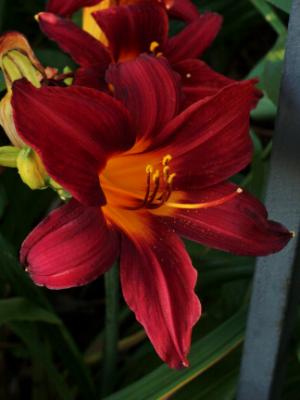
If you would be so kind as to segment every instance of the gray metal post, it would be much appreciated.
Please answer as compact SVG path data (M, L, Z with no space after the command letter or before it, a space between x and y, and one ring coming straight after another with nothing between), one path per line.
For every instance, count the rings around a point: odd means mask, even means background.
M300 275L299 244L300 222L300 0L294 0L290 18L284 73L282 83L279 108L275 133L270 175L266 201L271 217L284 223L290 230L294 231L298 234L281 253L268 257L258 259L255 274L244 349L238 395L238 400L279 400L283 382L287 352L296 303L300 296Z

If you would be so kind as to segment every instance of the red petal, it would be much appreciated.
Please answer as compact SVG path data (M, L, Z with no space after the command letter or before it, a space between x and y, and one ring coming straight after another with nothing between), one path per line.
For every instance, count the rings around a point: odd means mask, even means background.
M103 0L48 0L46 10L49 12L63 16L70 16L81 8L84 7L89 7L98 4L99 2Z
M190 22L199 17L199 12L196 6L189 0L164 0L167 9L170 15L176 18L184 20L188 22Z
M97 40L89 34L78 27L71 21L57 16L53 14L43 12L38 15L40 26L42 30L50 39L54 41L60 46L62 50L69 54L79 65L87 67L92 65L96 65L99 67L99 71L103 73L111 61L111 58L109 52L101 42Z
M168 32L168 20L167 15L162 6L153 2L142 2L136 5L111 7L108 9L94 13L93 16L108 39L111 50L114 57L115 61L132 59L136 57L141 53L150 51L150 46L152 42L156 42L163 46L167 40Z
M291 233L284 227L278 223L268 220L268 215L264 205L245 191L241 194L237 194L233 199L215 207L196 210L176 210L176 220L174 227L179 234L205 245L218 249L241 255L252 256L261 256L280 251L288 242L291 237ZM208 202L217 199L219 199L233 192L238 188L234 184L226 183L201 191L187 192L187 198L190 203Z
M76 85L88 87L103 91L107 91L107 85L105 79L105 74L100 72L101 71L97 65L94 66L84 67L82 67L77 69L75 73L74 85Z
M136 130L139 137L147 138L151 138L169 121L176 115L180 104L180 89L179 80L167 63L165 59L142 55L134 61L116 64L112 64L109 69L107 75L107 79L114 87L115 96L122 101L129 111L135 123Z
M187 59L199 57L211 44L220 30L222 22L222 17L215 13L207 13L200 16L186 27L178 34L170 39L169 40L163 52L166 57L173 63L175 63Z
M175 188L203 188L224 181L248 165L252 156L252 144L249 134L249 127L250 113L255 95L255 90L253 82L239 82L226 87L218 92L215 96L205 98L192 105L171 121L160 134L156 141L154 153L163 156L169 153L173 157L171 165L172 170L177 174L174 182Z
M188 59L190 60L185 60L173 65L173 68L180 74L182 79L183 91L185 95L184 107L186 107L205 97L214 95L221 89L235 82L235 81L224 76L214 71L204 62L196 59Z
M21 249L21 262L28 266L27 270L36 284L45 286L52 289L60 289L87 284L108 270L118 255L119 249L119 237L115 231L108 227L99 208L82 207L73 199L70 203L54 211L33 230L25 240Z
M137 319L144 327L158 355L173 368L178 368L188 365L187 356L190 346L192 328L200 316L200 303L194 292L197 274L181 241L172 231L152 218L152 229L151 236L147 239L140 239L134 243L128 238L124 236L122 243L121 258L121 280L124 297L128 305L135 313Z
M14 111L14 119L18 132L25 142L35 149L40 155L49 174L76 198L86 204L91 205L96 205L104 201L102 192L100 188L98 174L111 154L127 150L135 141L130 127L128 114L121 104L111 97L92 89L74 86L69 88L53 87L45 87L37 89L24 81L18 81L14 86L12 103Z

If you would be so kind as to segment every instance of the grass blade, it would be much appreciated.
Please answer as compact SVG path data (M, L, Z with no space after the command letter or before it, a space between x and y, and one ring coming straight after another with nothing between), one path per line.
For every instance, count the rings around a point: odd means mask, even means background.
M215 364L240 345L243 339L246 320L246 311L243 309L232 317L209 334L200 340L193 346L190 357L191 367L180 371L175 371L171 370L165 365L160 367L137 382L114 394L106 398L106 400L133 400L137 399L142 400L161 400L166 399Z

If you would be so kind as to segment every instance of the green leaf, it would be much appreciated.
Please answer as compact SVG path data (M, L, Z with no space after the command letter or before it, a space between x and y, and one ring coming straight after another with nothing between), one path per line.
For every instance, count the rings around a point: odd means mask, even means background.
M6 192L3 185L0 182L0 217L1 219L4 213L5 207L7 203L7 199Z
M200 381L199 379L194 382L187 387L182 390L177 394L174 395L174 400L184 400L188 399L199 400L234 400L235 396L238 377L239 371L236 365L228 369L223 368L222 371L214 371L217 369L213 367L210 371L210 375L206 374L204 379Z
M279 36L286 34L286 28L276 13L270 5L264 0L250 0L251 2L263 16L264 18L269 24L277 33Z
M265 61L262 79L263 81L264 87L268 96L276 106L278 103L281 80L282 76L285 51L286 35L280 37L273 48L267 55Z
M12 298L0 300L0 324L6 323L14 321L36 321L59 325L61 324L60 319L54 314L31 302L24 298L16 297Z
M83 358L72 338L61 321L61 324L53 325L48 325L43 330L53 348L64 363L66 367L70 372L80 391L81 399L91 400L95 399L95 391L88 371L83 362ZM51 313L53 309L40 288L34 285L22 268L13 254L11 246L0 234L0 279L9 284L15 293L19 296L24 297L36 305L41 307Z
M232 264L234 265L222 266L215 268L206 268L201 271L201 278L200 287L211 285L218 285L221 283L230 282L242 279L248 279L252 277L254 270L254 265L249 264L243 265L236 265Z
M13 291L16 295L21 296L32 302L36 305L40 306L46 309L51 311L51 308L47 300L43 295L41 289L34 285L18 262L13 252L12 246L5 240L0 233L0 280L6 283L9 283Z
M265 120L272 120L274 119L276 115L277 109L274 103L266 96L264 96L259 102L257 106L251 113L251 117L254 119L258 121Z
M258 77L260 80L258 87L265 91L265 96L259 103L257 108L251 112L251 116L256 119L261 119L274 118L276 114L276 107L278 102L280 87L283 66L285 51L286 34L278 38L275 44L271 49L254 67L247 76L248 79Z
M41 340L38 327L33 324L24 323L20 322L15 322L10 325L11 329L19 336L29 350L32 359L39 363L41 367L45 372L53 390L56 394L57 398L63 400L70 400L74 399L73 394L65 383L62 375L57 369L52 359L51 354L45 342Z
M292 2L292 0L266 0L270 3L274 5L280 9L286 12L286 13L290 13Z
M251 131L251 135L253 143L254 151L253 159L251 165L251 170L248 176L248 181L246 185L245 185L247 189L257 197L260 198L262 197L264 188L265 180L265 165L263 157L263 149L262 144L260 140L253 130Z
M5 91L6 86L3 74L0 70L0 91L1 93L4 89Z
M239 346L243 339L246 320L246 311L242 308L240 311L206 336L195 343L192 349L190 357L190 367L184 370L178 371L171 370L165 365L160 367L135 383L116 393L106 398L106 400L133 400L137 399L142 400L148 400L167 399L178 390L206 371Z
M21 181L17 170L8 168L1 174L1 183L3 183L8 199L7 209L1 222L1 232L3 236L18 249L25 237L35 224L40 219L47 213L56 196L51 190L38 190L32 191Z

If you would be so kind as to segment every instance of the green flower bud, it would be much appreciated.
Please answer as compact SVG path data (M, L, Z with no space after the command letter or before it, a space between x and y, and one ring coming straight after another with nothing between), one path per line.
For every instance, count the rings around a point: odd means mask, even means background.
M40 158L31 148L24 148L20 150L17 159L17 166L20 176L24 183L28 185L32 190L39 189L44 189L47 187L47 183L49 178Z
M0 147L0 165L6 167L16 168L17 166L17 159L20 152L20 151L21 150L16 147L12 146L4 146Z
M41 87L41 81L45 75L44 69L35 56L29 44L24 36L17 32L10 32L0 36L0 67L3 72L8 90L11 90L13 82L20 79L25 78L37 88Z
M44 69L35 56L29 44L24 36L16 32L10 32L0 36L0 67L3 72L8 92L0 102L0 123L13 145L23 148L25 144L18 134L16 130L13 118L13 113L11 104L12 88L13 82L20 79L25 78L33 85L38 88L40 88L42 79L46 74Z

